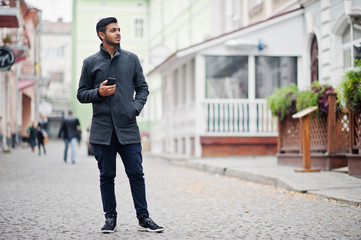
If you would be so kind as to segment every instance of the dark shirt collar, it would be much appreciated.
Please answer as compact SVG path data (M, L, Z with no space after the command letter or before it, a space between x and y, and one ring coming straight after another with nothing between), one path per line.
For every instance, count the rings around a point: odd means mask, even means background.
M105 49L104 50L103 45L101 42L100 47L100 53L108 58L111 58L111 56L109 52ZM120 45L118 45L113 56L114 57L118 56L120 54L121 50Z

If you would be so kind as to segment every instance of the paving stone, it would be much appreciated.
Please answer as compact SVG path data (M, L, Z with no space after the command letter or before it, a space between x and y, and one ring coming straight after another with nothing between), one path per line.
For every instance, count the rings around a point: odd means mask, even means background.
M161 158L144 154L144 166L149 210L152 218L166 229L163 233L145 233L136 231L137 224L128 182L120 158L117 171L116 185L118 220L118 230L112 234L101 234L100 229L104 222L99 187L99 175L95 159L86 155L85 144L80 146L76 165L66 164L62 161L63 142L51 141L47 145L47 155L38 156L27 148L16 148L10 154L0 154L0 239L173 239L361 239L361 208L322 198L316 195L297 193L273 186L242 180L237 177L225 176L221 174L201 171L167 161Z

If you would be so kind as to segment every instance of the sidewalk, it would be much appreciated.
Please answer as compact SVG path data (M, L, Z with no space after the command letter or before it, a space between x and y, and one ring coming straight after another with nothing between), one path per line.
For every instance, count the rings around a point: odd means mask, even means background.
M271 185L293 191L312 194L338 201L354 206L361 207L361 179L348 175L347 172L337 171L326 171L306 173L299 172L295 172L295 169L302 169L297 167L278 165L276 156L259 156L255 157L251 156L223 157L212 157L193 159L177 158L173 156L163 156L161 157L179 165L218 174L242 179L259 183Z

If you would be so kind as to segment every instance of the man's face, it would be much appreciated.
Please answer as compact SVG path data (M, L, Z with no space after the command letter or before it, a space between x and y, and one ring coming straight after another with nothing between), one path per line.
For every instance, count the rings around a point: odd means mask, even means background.
M105 41L107 44L112 45L119 45L120 43L121 37L120 33L120 29L118 25L118 23L111 23L106 26L105 36L104 34L103 42Z

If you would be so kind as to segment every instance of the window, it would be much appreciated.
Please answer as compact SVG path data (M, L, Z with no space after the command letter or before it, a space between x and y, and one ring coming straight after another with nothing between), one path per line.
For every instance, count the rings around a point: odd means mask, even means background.
M64 58L64 54L65 48L64 46L60 47L53 47L47 48L46 52L46 56L50 58Z
M64 82L64 72L51 72L50 75L50 81L52 82L56 82L60 83Z
M248 56L206 56L206 97L209 98L248 98Z
M347 26L342 35L342 43L343 59L343 63L344 67L349 68L347 67L353 67L354 61L352 60L361 59L361 17L358 17L352 24Z
M256 64L256 98L265 98L269 96L273 93L275 88L277 88L288 85L291 83L297 84L297 57L275 57L263 56L259 56L255 58Z
M190 84L191 98L190 96L191 102L193 102L195 101L195 99L196 86L195 81L195 59L192 59L190 66Z
M143 38L144 36L144 19L135 19L135 37L139 38Z
M173 85L174 101L174 105L175 107L178 106L178 88L179 90L178 85L178 70L175 70L173 74L175 74L172 76L174 76L173 81Z
M187 66L185 63L182 67L182 85L181 89L182 93L182 104L185 104L186 102L187 85L188 84L186 84L188 80L187 71Z
M311 45L311 54L310 52L311 58L311 82L320 80L319 79L318 68L318 45L316 36L314 36Z

